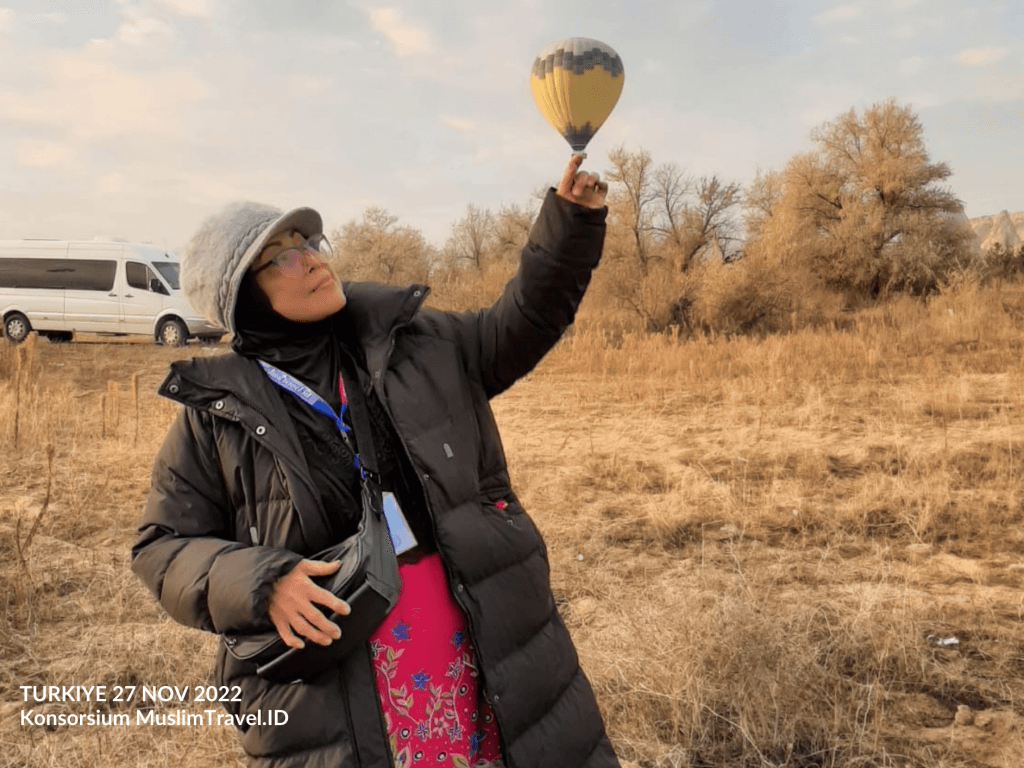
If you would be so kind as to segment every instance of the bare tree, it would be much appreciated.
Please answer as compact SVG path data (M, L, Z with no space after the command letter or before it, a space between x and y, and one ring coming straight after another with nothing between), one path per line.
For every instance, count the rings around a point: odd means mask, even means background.
M742 200L742 187L735 183L724 183L715 176L700 178L693 186L693 200L684 210L684 225L679 239L677 259L680 271L688 271L697 259L713 254L721 260L728 260L733 251L737 236L733 210Z
M686 226L687 196L690 191L691 185L680 169L672 162L657 167L653 175L653 195L658 221L651 227L668 245L682 250L686 238L685 233Z
M517 261L521 252L527 241L534 219L534 215L528 208L515 204L502 206L494 218L494 246L495 256L499 259L511 262Z
M621 145L608 153L612 168L606 175L610 185L608 227L605 247L606 277L600 281L619 304L641 319L648 330L661 330L671 325L686 324L683 316L691 304L701 278L691 274L696 266L712 258L725 259L735 253L737 237L736 210L742 198L741 186L710 176L692 180L674 163L655 165L650 154L644 150L628 151Z
M451 265L467 265L478 270L482 269L487 258L496 245L495 215L488 209L469 204L464 217L453 224L450 235L444 247L445 256Z
M631 235L631 256L643 274L647 273L650 262L655 256L652 236L655 229L653 222L653 207L657 201L657 192L655 186L655 171L650 153L642 149L630 153L621 145L608 153L612 168L606 175L607 182L621 184L610 193L609 206Z
M335 263L343 279L370 280L400 284L425 281L433 258L432 249L418 229L398 224L398 217L379 207L370 207L365 211L361 220L350 221L331 235L337 253Z

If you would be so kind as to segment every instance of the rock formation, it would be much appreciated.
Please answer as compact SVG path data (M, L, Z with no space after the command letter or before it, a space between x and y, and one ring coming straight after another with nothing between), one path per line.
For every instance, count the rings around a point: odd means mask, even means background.
M1024 212L1010 213L1004 210L997 215L973 218L969 220L982 249L989 250L997 243L1001 243L1006 250L1017 250L1024 241Z

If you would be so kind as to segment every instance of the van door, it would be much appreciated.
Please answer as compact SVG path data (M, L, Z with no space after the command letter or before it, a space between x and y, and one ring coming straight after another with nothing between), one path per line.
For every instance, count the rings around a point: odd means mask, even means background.
M70 243L68 257L74 268L65 280L65 315L66 325L69 330L105 333L123 333L121 304L124 287L120 257L123 246L118 244L81 242L83 243Z
M154 323L164 306L164 298L169 292L163 282L159 279L151 268L144 263L128 259L124 261L127 287L122 305L124 321L124 329L127 333L152 334L154 330Z

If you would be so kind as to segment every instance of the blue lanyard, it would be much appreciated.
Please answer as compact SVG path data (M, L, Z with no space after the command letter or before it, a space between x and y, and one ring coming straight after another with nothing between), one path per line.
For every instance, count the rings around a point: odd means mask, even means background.
M320 413L328 417L334 422L347 446L354 452L354 466L359 467L358 453L356 454L350 439L351 428L342 420L347 408L347 401L343 381L340 373L338 379L339 393L341 404L339 413L335 413L328 403L318 394L289 374L261 360L259 363L269 378L274 384L291 393Z

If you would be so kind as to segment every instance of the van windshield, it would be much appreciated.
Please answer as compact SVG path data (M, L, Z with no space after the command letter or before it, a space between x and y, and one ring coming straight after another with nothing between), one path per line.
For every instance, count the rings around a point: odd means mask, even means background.
M160 274L165 279L172 289L176 290L180 290L179 279L180 264L176 262L151 262L153 267L155 267Z

